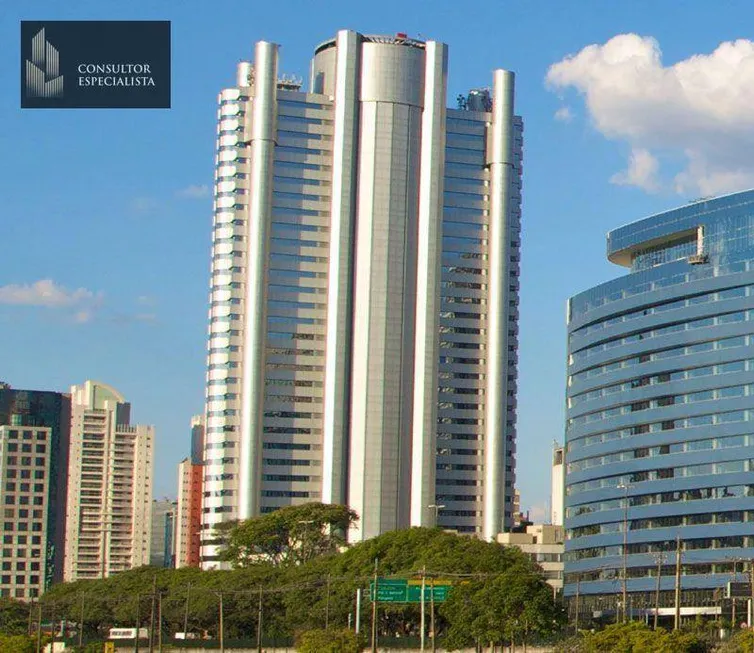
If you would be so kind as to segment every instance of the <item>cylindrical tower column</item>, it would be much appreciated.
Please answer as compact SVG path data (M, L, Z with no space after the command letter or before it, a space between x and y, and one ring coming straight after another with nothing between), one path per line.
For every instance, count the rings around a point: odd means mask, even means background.
M416 312L411 483L411 511L410 522L412 526L435 526L436 511L428 506L435 504L435 459L437 420L439 342L440 290L442 250L443 191L445 152L447 71L448 49L445 44L429 41L425 45L424 107L422 117L422 134L420 168L417 255Z
M494 540L504 526L505 436L507 373L507 328L509 309L508 302L510 189L513 172L513 130L514 74L508 71L494 70L492 120L488 144L487 161L490 171L490 220L488 246L489 274L487 377L484 443L485 460L484 481L484 516L483 535L486 540Z
M249 185L253 190L250 196L247 225L248 260L244 311L247 317L245 326L242 389L243 393L239 442L240 446L238 516L242 520L258 515L260 494L261 442L264 417L265 373L265 346L267 326L267 297L269 245L271 226L274 151L277 109L276 105L278 46L267 42L258 42L255 49L251 136L249 145L251 163Z
M336 40L334 82L333 146L330 241L328 281L326 351L324 385L322 502L344 504L347 500L347 451L350 392L350 365L352 306L353 249L357 170L359 98L359 65L360 59L359 36L356 32L344 30L338 33Z
M423 47L401 41L367 40L361 43L360 114L356 233L351 390L351 436L349 458L349 505L362 517L352 533L354 540L370 538L388 530L407 527L410 522L410 485L413 392L418 200L425 52Z

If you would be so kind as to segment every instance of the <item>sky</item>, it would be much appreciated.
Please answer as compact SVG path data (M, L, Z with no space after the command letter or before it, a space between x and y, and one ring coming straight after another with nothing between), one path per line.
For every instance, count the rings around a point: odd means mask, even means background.
M502 67L516 72L516 110L525 120L517 480L524 510L541 520L549 504L551 445L563 438L566 344L565 309L567 297L625 273L605 260L605 235L610 229L697 198L754 186L754 46L743 26L754 24L754 4L742 1L533 1L382 0L378 2L210 0L1 0L0 11L0 378L16 388L67 391L70 386L92 378L115 386L132 404L133 421L156 425L155 497L176 496L176 464L189 453L190 417L203 409L217 92L234 83L236 61L252 58L254 42L263 39L281 44L281 72L306 78L312 49L342 28L439 40L449 44L449 107L459 93L491 84L491 70ZM168 110L23 110L19 108L19 20L146 20L172 20L172 108Z

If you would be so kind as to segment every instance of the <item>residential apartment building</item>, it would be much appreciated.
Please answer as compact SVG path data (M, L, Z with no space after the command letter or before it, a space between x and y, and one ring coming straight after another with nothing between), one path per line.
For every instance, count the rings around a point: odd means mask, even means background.
M200 537L202 520L203 467L186 458L179 464L178 473L178 496L175 537L176 567L193 566L200 566L201 541Z
M457 108L446 109L448 47L438 42L342 31L315 49L309 88L279 74L278 45L257 42L254 61L238 64L236 85L221 92L219 102L207 376L202 558L206 567L217 561L212 528L222 521L255 516L286 505L315 501L349 504L361 517L350 539L365 539L394 528L435 524L492 540L512 524L515 453L518 293L523 125L513 110L514 78L511 72L495 70L490 89L476 89L459 98Z
M131 425L130 405L118 391L102 383L87 380L83 385L71 387L71 431L65 552L65 581L107 577L117 572L149 564L151 529L153 447L154 427Z
M203 464L204 456L204 415L193 417L191 423L191 457L182 460L178 468L178 493L175 536L176 567L200 566L201 543L202 509L204 478Z
M70 413L70 399L61 393L42 391L14 390L7 384L0 384L0 505L3 511L3 519L0 523L0 536L2 543L0 550L0 596L29 600L41 595L53 582L62 580L63 566L65 510Z
M582 609L641 614L653 613L657 588L661 611L675 612L676 563L681 556L680 598L682 615L720 612L720 601L730 581L747 581L739 561L754 559L754 356L754 190L705 199L620 227L607 235L607 259L627 269L627 274L570 298L568 309L568 359L565 502L566 550L565 595L574 596L579 590Z

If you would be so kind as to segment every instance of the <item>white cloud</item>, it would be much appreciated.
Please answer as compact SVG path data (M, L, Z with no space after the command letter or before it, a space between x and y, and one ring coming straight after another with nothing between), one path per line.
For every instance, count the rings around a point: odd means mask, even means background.
M44 279L31 284L20 285L12 284L0 287L0 304L9 304L54 307L70 307L82 304L95 302L98 298L92 291L82 288L71 291L57 285L52 279Z
M632 154L626 171L613 177L616 183L634 184L651 191L658 190L660 165L677 165L678 160L685 161L685 167L674 175L672 186L677 193L707 195L742 189L754 185L754 159L751 155L754 137L754 42L744 39L723 43L710 54L697 54L669 66L663 65L660 47L655 39L634 34L621 34L600 45L591 45L551 66L546 78L549 87L559 90L572 88L581 93L596 129L608 138L625 142L631 147Z
M198 199L209 197L210 193L210 189L208 185L190 185L177 191L176 195L181 198Z
M632 151L629 160L627 169L621 172L614 174L610 179L612 184L636 186L652 193L656 192L660 189L660 185L658 176L659 170L659 162L648 150L639 148Z
M564 122L571 122L573 118L573 114L570 108L566 106L560 108L555 112L554 117L557 121Z

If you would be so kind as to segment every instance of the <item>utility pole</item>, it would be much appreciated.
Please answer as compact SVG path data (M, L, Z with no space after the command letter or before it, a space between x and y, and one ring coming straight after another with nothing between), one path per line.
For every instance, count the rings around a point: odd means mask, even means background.
M158 652L162 653L162 641L163 637L162 628L162 593L160 592L157 598L158 606L157 604L158 623L157 627L158 637Z
M576 583L575 606L575 634L578 635L579 628L580 608L580 574L576 574Z
M189 603L191 584L189 581L187 588L185 608L184 617L184 626L183 630L184 634L184 638L187 639L188 637L188 627L189 607Z
M675 582L675 609L674 630L678 630L680 628L681 588L681 562L682 564L681 543L680 536L677 536L676 541L676 559Z
M374 594L372 602L372 621L371 644L372 653L377 653L377 610L378 588L378 559L375 558L374 574L373 579L374 589L373 587Z
M223 599L223 593L221 590L219 593L219 631L220 649L221 653L225 653L224 640L224 622Z
M617 487L625 492L623 502L624 506L623 523L623 544L622 567L622 621L624 624L627 620L627 562L628 530L628 506L629 502L628 495L629 485L625 484L621 484Z
M156 601L156 575L154 575L153 580L153 584L151 606L150 619L149 642L149 653L153 653L154 647L154 631L155 623Z
M435 581L434 576L429 583L431 583L430 596L430 627L431 631L432 653L435 653L436 649L435 619L434 589Z
M81 648L83 648L83 639L84 617L84 594L82 591L81 595L80 610L79 622L78 645Z
M56 611L54 602L51 606L51 615L50 619L51 623L51 650L54 650L55 646L54 646L56 638Z
M752 616L752 623L754 623L754 559L750 563L750 576L751 594ZM752 645L752 651L754 651L754 639Z
M736 598L732 596L732 620L731 618L732 626L732 630L735 629L736 625Z
M664 557L662 552L657 553L657 578L655 594L655 605L653 626L656 631L658 627L658 622L660 598L661 583L662 565Z
M258 607L257 636L257 649L258 653L262 653L262 628L263 606L262 600L263 598L263 591L261 587L259 588Z
M41 653L42 649L42 607L41 600L38 600L37 607L37 621L36 644L36 653Z
M426 577L426 566L423 566L421 574L421 584L420 607L420 650L425 651L425 599Z
M140 624L140 594L137 594L136 615L136 628L135 649L135 653L139 653L139 646Z

